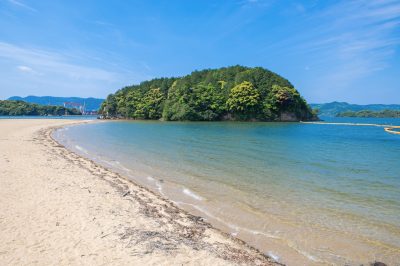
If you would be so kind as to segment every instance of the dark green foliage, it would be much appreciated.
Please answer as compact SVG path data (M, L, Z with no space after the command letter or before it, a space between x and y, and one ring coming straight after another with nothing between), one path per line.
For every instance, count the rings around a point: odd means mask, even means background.
M348 111L342 112L337 115L337 117L352 117L371 118L400 118L400 110L385 110L379 111L361 110L363 111L358 111L356 112L352 111Z
M295 114L296 117L300 117L306 120L316 117L311 108L307 104L304 98L302 98L297 90L292 87L282 87L278 85L273 85L271 90L266 98L264 102L264 112L270 112L271 118L278 117L283 113L290 113Z
M58 116L67 114L68 115L78 115L82 114L78 110L66 108L62 106L46 106L35 104L29 103L22 101L7 100L1 101L0 99L0 115L5 116L20 116L24 115L29 116L35 115L39 116L50 115Z
M193 86L184 79L181 81L176 81L171 87L169 91L163 114L163 118L166 120L206 120L211 121L220 119L225 110L225 98L223 92L210 83L207 85L201 82Z
M107 117L139 119L160 119L176 121L188 120L205 121L224 120L228 119L239 120L250 120L269 121L282 120L281 114L290 112L296 120L305 120L314 118L311 110L305 101L293 87L289 81L270 71L259 67L251 68L240 66L233 67L195 71L189 75L179 78L161 78L143 82L139 85L135 85L123 88L114 94L109 95L100 108L100 113Z

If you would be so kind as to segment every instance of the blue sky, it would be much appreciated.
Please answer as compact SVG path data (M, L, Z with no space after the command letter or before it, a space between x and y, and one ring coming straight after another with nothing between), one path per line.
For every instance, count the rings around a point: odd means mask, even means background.
M93 96L104 97L122 87L155 77L185 75L196 69L213 68L232 65L263 66L289 79L309 102L347 101L354 103L400 103L400 0L317 1L257 0L208 1L204 0L183 1L108 1L104 0L66 1L0 0L0 100L13 95Z

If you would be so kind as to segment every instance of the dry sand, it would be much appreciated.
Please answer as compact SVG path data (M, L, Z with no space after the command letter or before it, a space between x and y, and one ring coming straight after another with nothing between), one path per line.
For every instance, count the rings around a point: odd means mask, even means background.
M51 138L51 130L57 127L78 122L69 120L32 119L16 120L0 120L0 265L183 265L277 265L272 260L244 243L213 228L199 217L193 216L175 206L169 201L109 170L77 155L67 150Z

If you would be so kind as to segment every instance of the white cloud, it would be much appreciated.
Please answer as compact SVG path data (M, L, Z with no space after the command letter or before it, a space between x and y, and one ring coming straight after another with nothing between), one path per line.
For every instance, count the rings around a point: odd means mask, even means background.
M399 30L400 20L400 2L391 0L374 1L362 0L357 1L341 1L322 10L314 12L308 13L308 19L314 26L306 31L301 31L292 38L287 39L281 43L275 43L275 47L285 47L294 54L303 54L310 58L317 54L319 56L312 62L314 66L324 67L329 65L330 70L325 74L327 80L333 80L339 78L343 80L343 84L362 78L374 72L382 70L389 67L390 61L393 55L400 44L400 34ZM324 80L324 75L318 78Z
M95 20L90 22L97 25L110 27L114 26L114 24L104 21L99 20Z
M4 42L0 42L0 71L7 79L0 79L0 87L5 88L1 90L0 97L8 97L14 95L22 95L31 94L42 95L44 94L58 96L89 96L104 97L109 93L113 92L122 87L148 78L150 77L139 72L132 72L120 65L116 65L111 62L106 62L95 60L89 55L84 58L83 52L73 53L71 52L65 53L50 51L28 47L24 47Z
M274 0L241 0L237 2L241 7L266 7L271 5L276 1Z
M376 71L382 70L389 66L389 61L400 43L400 36L394 34L398 28L400 13L400 4L390 1L382 1L373 3L369 1L358 1L356 2L347 2L332 10L331 16L337 18L336 22L330 30L332 36L336 32L342 32L341 37L331 44L335 46L334 51L337 57L337 61L342 67L341 75L345 77L350 81L364 76Z
M113 72L94 67L82 66L82 65L69 62L72 59L59 53L49 52L42 50L29 48L25 48L2 42L0 42L0 58L4 58L24 64L19 67L19 70L27 72L32 71L32 67L26 67L25 65L33 66L37 69L41 70L41 72L50 73L58 73L76 79L93 79L110 82L119 80L118 73Z
M8 0L8 2L14 5L15 6L16 6L29 10L33 12L37 12L37 10L25 4L20 1L14 0Z
M314 90L329 95L335 91L339 93L354 89L358 81L365 80L379 72L391 67L393 57L400 44L400 34L399 30L400 20L400 1L371 1L361 0L359 1L344 1L329 7L323 12L310 16L310 20L315 21L317 26L310 36L311 38L297 48L312 57L316 53L319 57L314 60L314 69L320 68L319 76L315 80ZM320 84L326 84L321 88Z
M308 77L300 77L295 83L299 84L308 90L310 95L320 95L320 99L333 99L347 95L361 87L374 91L373 85L367 81L377 80L384 76L390 75L399 64L393 62L400 50L400 0L383 0L377 1L361 0L353 1L341 0L328 5L320 2L316 5L306 9L303 13L299 14L299 25L289 24L289 26L280 26L289 32L286 37L268 44L262 52L274 51L275 55L295 58L307 62L308 67L313 70ZM398 89L395 84L388 84L387 91ZM361 93L357 96L363 97L365 93ZM293 16L293 12L287 15Z
M17 66L17 68L20 72L32 75L32 74L35 75L43 75L43 74L36 71L30 67L24 65L21 65Z
M25 66L17 66L17 69L23 72L32 72L30 73L34 72L32 69L32 68Z

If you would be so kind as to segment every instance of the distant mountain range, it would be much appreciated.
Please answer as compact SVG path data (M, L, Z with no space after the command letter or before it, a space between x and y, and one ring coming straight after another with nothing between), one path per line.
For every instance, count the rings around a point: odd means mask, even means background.
M98 111L104 99L92 98L67 97L63 97L41 96L30 96L24 97L14 96L7 99L10 100L18 100L30 103L35 103L41 105L43 105L64 106L64 103L77 104L81 105L85 105L85 110L88 111Z
M364 110L374 111L393 110L400 110L400 104L392 104L388 105L384 104L372 104L364 105L350 104L346 102L330 102L332 103L314 104L310 104L310 106L314 109L319 109L319 111L318 116L322 117L325 116L329 117L333 117L339 114L347 111L351 111L356 112Z

